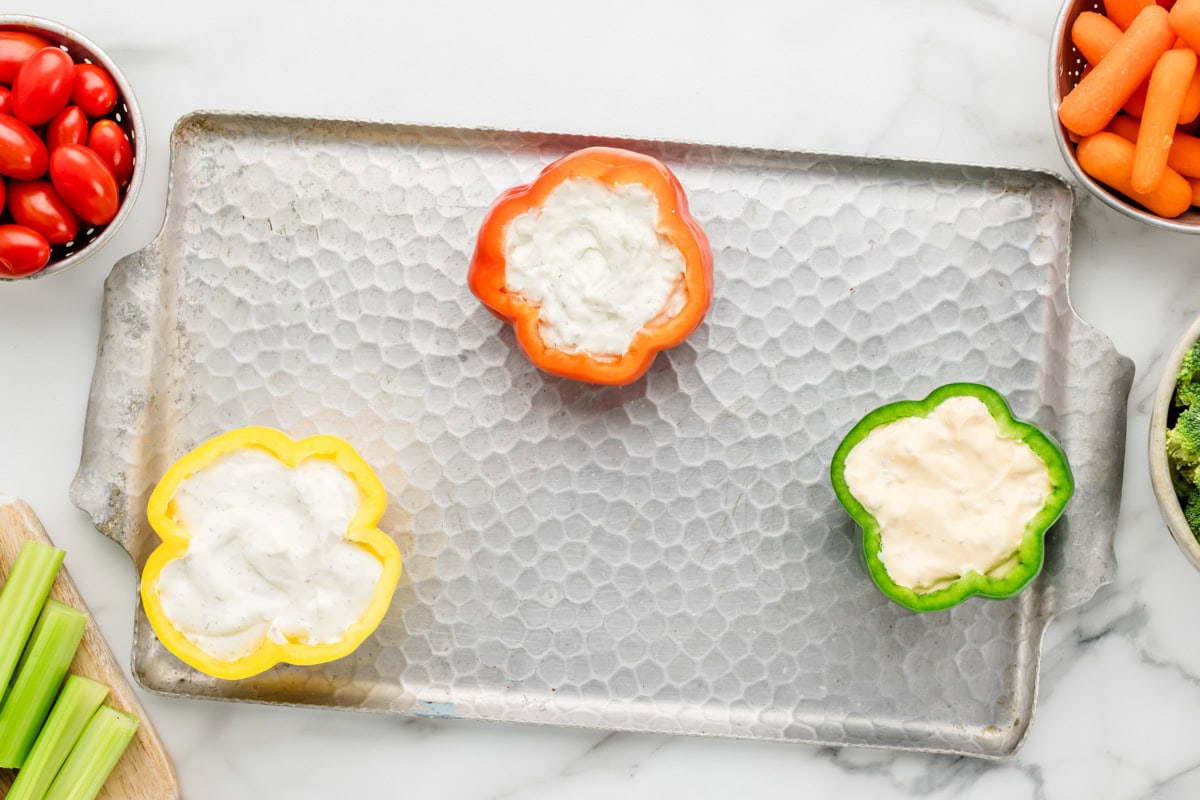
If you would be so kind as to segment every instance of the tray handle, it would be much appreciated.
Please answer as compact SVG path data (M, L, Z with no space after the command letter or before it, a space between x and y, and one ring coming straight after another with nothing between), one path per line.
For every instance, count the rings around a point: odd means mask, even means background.
M154 365L161 356L156 352L173 338L165 335L164 322L152 322L146 311L166 302L163 257L158 239L146 247L119 260L106 280L97 357L87 409L80 466L70 488L70 498L75 505L89 514L98 530L125 548L140 566L146 555L134 551L138 526L144 524L144 509L150 486L137 485L138 474L128 474L128 464L143 464L154 456L145 443L155 441L156 423L163 418L153 380ZM159 318L174 320L173 313Z
M1127 404L1134 374L1134 362L1118 353L1109 338L1075 316L1070 336L1070 361L1064 391L1066 411L1060 416L1059 431L1074 469L1076 490L1064 518L1050 534L1067 537L1061 546L1048 548L1045 568L1048 578L1043 600L1047 618L1079 606L1091 599L1101 586L1111 582L1116 566L1114 546L1121 498L1127 422Z

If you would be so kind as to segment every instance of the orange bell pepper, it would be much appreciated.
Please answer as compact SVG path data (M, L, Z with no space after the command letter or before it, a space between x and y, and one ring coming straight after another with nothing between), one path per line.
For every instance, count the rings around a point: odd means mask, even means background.
M687 198L679 181L663 163L651 157L619 148L591 147L568 154L547 166L532 183L512 188L501 194L484 219L467 276L470 289L497 317L514 326L519 346L539 368L556 375L597 384L624 385L634 382L648 369L658 352L680 344L699 326L711 302L713 289L712 253L705 234L689 213ZM688 298L677 315L648 322L635 335L627 351L619 356L594 356L584 351L568 352L546 343L540 331L539 307L506 285L506 234L510 223L521 214L541 208L552 190L565 181L588 178L612 187L633 184L644 186L658 202L657 232L681 253L685 266L683 280Z
M239 428L208 440L179 459L165 473L151 494L147 510L148 522L163 541L150 556L143 571L140 594L147 617L162 644L179 659L206 674L220 679L233 680L253 676L281 663L309 665L331 661L350 654L379 626L389 606L402 569L401 555L393 540L376 527L386 508L386 493L377 476L348 442L333 436L312 436L298 441L277 430L260 427ZM383 568L369 606L339 641L321 643L264 640L253 653L228 662L214 657L189 640L165 612L158 591L165 566L187 554L191 534L176 514L173 497L187 479L224 456L244 448L261 449L292 469L308 459L329 459L358 486L361 502L344 538L363 548L379 560Z

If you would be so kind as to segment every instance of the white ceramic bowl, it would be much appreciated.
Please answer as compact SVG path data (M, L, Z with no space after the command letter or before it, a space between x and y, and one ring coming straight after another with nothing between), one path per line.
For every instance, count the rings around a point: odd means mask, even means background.
M1174 490L1165 445L1165 434L1173 403L1177 375L1183 358L1200 337L1200 317L1198 317L1179 341L1166 361L1154 400L1149 431L1149 468L1152 485L1162 516L1178 546L1196 569L1200 571L1200 543L1187 524L1182 507Z
M116 217L105 226L81 228L79 236L70 245L53 247L49 264L37 272L27 275L0 280L29 280L63 272L78 265L96 253L116 232L128 217L143 180L145 169L145 132L143 119L131 86L116 64L95 44L75 30L54 21L26 15L2 14L0 18L0 30L19 30L37 34L51 43L64 48L77 63L87 61L103 67L112 78L119 92L118 103L112 115L130 139L134 157L134 168Z

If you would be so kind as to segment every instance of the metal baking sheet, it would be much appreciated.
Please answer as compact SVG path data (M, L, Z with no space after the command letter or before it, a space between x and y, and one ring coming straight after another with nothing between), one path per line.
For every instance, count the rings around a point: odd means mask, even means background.
M1112 571L1131 363L1073 313L1066 291L1072 194L1059 178L1045 173L649 141L200 113L184 118L173 132L168 211L158 239L117 264L106 285L101 340L73 499L141 565L157 542L143 514L149 492L168 464L204 439L240 425L270 425L300 436L321 432L345 436L375 466L391 495L383 525L405 555L405 572L386 621L354 655L323 667L282 667L245 682L216 682L183 666L160 646L140 610L135 621L134 674L147 689L175 695L644 731L894 747L999 757L1016 750L1033 715L1042 632L1053 615L1088 599ZM517 351L512 334L468 293L464 276L478 225L494 197L568 151L595 143L616 144L659 156L676 171L715 250L715 300L704 324L631 387L603 388L546 376ZM1053 431L1069 454L1080 487L1064 519L1049 533L1047 568L1031 588L1009 602L973 599L945 614L917 615L890 604L874 589L859 558L859 533L835 501L826 473L833 449L854 421L878 404L962 380L990 383L1008 396L1016 413Z

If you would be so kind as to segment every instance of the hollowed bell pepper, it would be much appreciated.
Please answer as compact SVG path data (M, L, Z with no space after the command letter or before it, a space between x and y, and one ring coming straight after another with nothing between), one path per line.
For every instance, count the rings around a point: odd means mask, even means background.
M567 155L547 166L532 183L507 190L493 204L482 225L467 277L470 290L499 318L514 326L519 346L538 367L552 374L597 384L624 385L637 380L650 366L658 352L681 344L701 322L712 300L712 254L704 232L689 213L687 198L680 183L667 167L655 158L618 148L590 147ZM585 352L567 352L545 343L539 329L539 307L506 286L506 228L517 216L542 207L553 188L571 179L591 179L612 187L636 183L649 190L658 203L657 232L679 250L685 263L684 282L688 298L680 312L666 319L645 324L622 356L598 358Z
M957 383L939 387L922 400L890 403L869 413L849 431L835 452L831 467L831 479L836 496L862 531L862 546L868 572L880 591L891 600L909 609L922 612L948 609L973 595L996 599L1011 597L1028 585L1040 572L1044 559L1044 536L1064 510L1074 490L1073 478L1066 456L1053 438L1031 424L1015 419L1005 399L993 389L979 384ZM992 577L972 571L942 586L924 592L894 582L881 559L882 533L880 523L859 501L850 490L845 475L846 460L852 450L872 432L904 418L929 416L944 400L959 396L974 396L987 407L1002 437L1025 443L1047 467L1051 490L1041 509L1027 524L1015 554L1016 562L1004 573Z
M179 459L168 469L151 494L147 510L148 522L163 541L149 558L142 574L140 595L148 618L162 644L185 663L213 677L231 680L253 676L281 663L308 665L335 660L351 653L376 629L388 609L402 569L401 556L396 544L377 527L386 507L386 493L377 476L347 441L331 436L313 436L298 441L275 429L247 426L210 439ZM278 642L266 637L255 652L230 661L218 660L190 641L165 613L157 591L164 567L187 553L190 535L177 517L172 499L183 482L221 457L244 448L261 449L292 469L308 459L330 459L350 478L360 491L360 505L346 532L345 539L363 547L381 562L382 569L375 591L365 613L348 628L343 638L330 643Z

